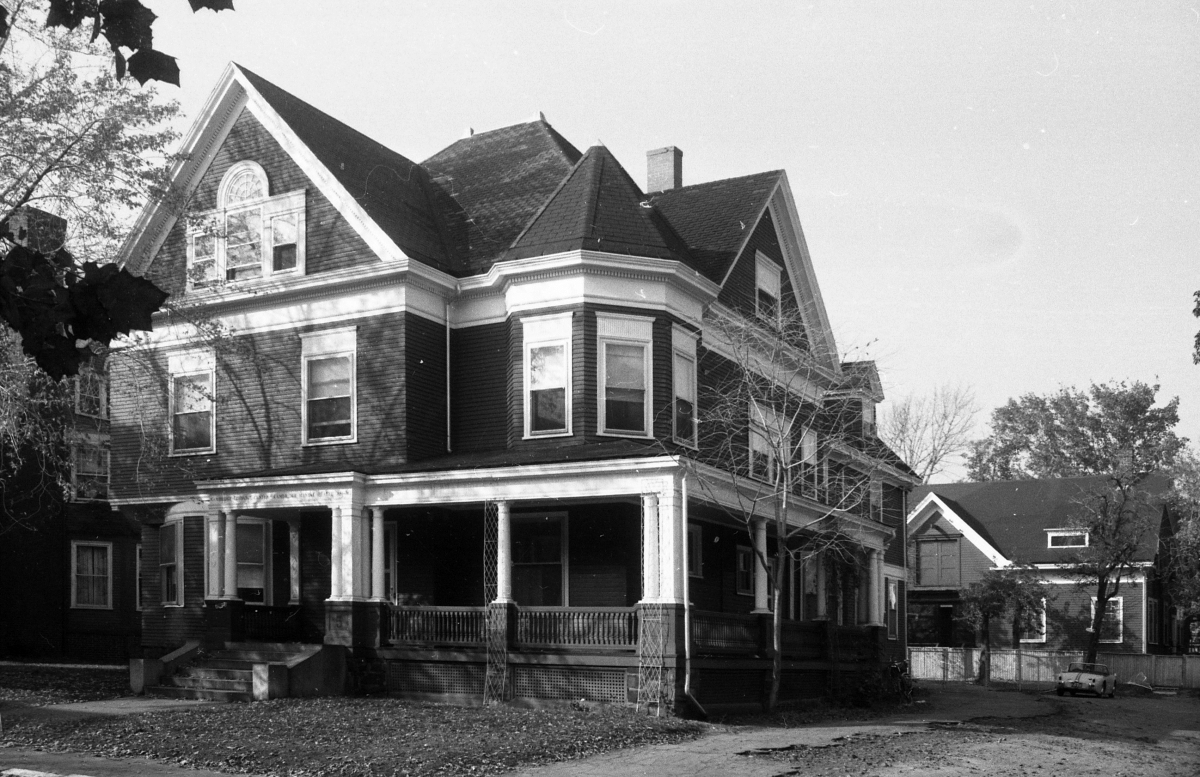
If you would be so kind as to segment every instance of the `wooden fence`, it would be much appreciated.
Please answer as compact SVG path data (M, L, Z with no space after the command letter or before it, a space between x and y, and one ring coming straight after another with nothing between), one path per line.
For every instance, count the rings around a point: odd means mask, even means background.
M1098 653L1097 663L1105 664L1116 673L1118 683L1136 682L1153 687L1200 688L1200 655L1154 655L1119 653ZM1057 675L1071 663L1084 660L1084 652L1023 650L1019 652L1011 649L992 649L990 679L1000 682L1010 682L1025 685L1050 687L1055 683ZM911 647L908 651L912 675L917 680L952 682L973 682L979 677L982 648L925 648Z

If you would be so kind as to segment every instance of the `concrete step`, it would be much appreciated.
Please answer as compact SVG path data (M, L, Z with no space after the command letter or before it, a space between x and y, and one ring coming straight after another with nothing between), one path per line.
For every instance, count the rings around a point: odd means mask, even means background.
M216 670L252 671L254 662L238 659L231 659L216 657L209 657L191 662L180 669L181 672L193 668Z
M189 664L179 669L175 676L187 676L199 678L226 679L248 680L252 678L252 668L248 666L232 668L224 667L213 667L202 664Z
M162 685L169 687L229 691L236 691L248 693L252 692L252 679L222 679L203 677L175 676L163 679Z
M319 647L319 644L299 643L240 642L227 642L224 649L235 651L264 651L284 653L299 653Z
M239 661L249 663L265 662L276 663L286 663L299 655L295 653L280 651L252 650L221 650L212 652L208 660Z
M252 700L252 694L247 692L224 690L212 690L200 688L189 688L170 686L152 686L146 688L146 692L150 695L172 698L207 700L234 702L248 702Z

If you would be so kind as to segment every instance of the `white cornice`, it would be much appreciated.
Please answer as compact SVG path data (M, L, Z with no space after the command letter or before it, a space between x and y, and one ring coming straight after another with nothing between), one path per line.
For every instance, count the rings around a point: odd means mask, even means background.
M969 541L992 562L996 568L1006 568L1012 566L1012 562L976 531L954 511L934 492L930 492L908 515L907 524L911 526L918 525L928 519L935 512L939 512ZM910 528L910 538L913 533Z

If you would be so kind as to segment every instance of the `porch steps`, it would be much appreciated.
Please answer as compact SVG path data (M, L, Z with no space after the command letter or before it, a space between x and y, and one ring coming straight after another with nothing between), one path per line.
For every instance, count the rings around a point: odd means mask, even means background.
M147 692L159 696L178 698L228 701L251 701L253 697L253 667L255 663L273 663L286 664L312 649L311 645L287 643L244 643L227 643L225 648L204 654L181 667L172 675L161 678L160 685L147 688Z

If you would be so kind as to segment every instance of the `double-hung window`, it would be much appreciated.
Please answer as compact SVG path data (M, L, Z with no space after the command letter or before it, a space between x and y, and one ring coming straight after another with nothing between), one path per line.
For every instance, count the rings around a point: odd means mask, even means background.
M92 609L112 609L112 544L97 542L71 542L72 558L71 599L71 608Z
M215 373L212 352L194 352L186 354L177 354L170 357L169 370L171 376L170 405L171 410L170 431L172 454L215 453Z
M72 445L72 469L71 473L73 498L77 501L94 500L103 500L108 498L109 471L109 452L106 438L97 434L81 434Z
M754 573L755 555L752 548L745 546L736 546L736 558L735 581L736 592L741 595L754 595Z
M1123 596L1109 598L1101 626L1099 642L1104 643L1121 643L1123 639ZM1091 597L1091 616L1094 622L1096 603L1096 597Z
M889 577L886 581L886 617L887 635L889 639L897 639L899 632L898 628L899 624L899 601L898 580Z
M218 189L218 207L216 211L199 214L189 222L189 265L188 276L192 289L212 286L229 281L242 281L274 276L304 273L305 190L270 196L266 172L256 162L244 161L232 166L226 173Z
M356 438L356 327L347 327L302 335L302 416L303 444L308 445L354 442Z
M653 319L645 317L600 313L597 318L600 389L599 413L601 434L627 436L647 436L651 435L652 383L652 337Z
M782 416L769 406L752 401L749 408L749 460L751 477L762 481L774 483L779 474L778 468L781 463L786 467L787 461L780 462L781 457L786 459L791 448L791 440L790 424Z
M1021 643L1045 643L1047 638L1047 619L1046 600L1043 598L1037 611L1031 614L1025 630L1020 639Z
M672 329L674 403L672 408L673 426L673 436L675 441L693 447L697 445L697 422L696 418L697 400L696 341L694 335L676 326Z
M553 315L528 317L521 320L523 335L523 359L524 433L525 437L562 436L571 435L572 392L571 387L572 351L571 347L572 313L562 313Z
M270 541L269 525L264 520L243 518L238 520L236 527L237 593L239 598L246 602L265 603L268 595L268 565Z
M183 520L173 520L164 523L158 531L159 545L160 599L162 604L169 606L182 606L183 600Z
M781 296L781 267L759 251L756 255L756 273L755 284L756 288L755 307L756 314L761 318L769 322L777 324L781 318L780 302Z
M102 419L107 418L107 379L105 374L89 368L82 368L76 378L75 412L81 415Z
M824 486L823 477L824 471L819 458L818 435L814 429L806 429L802 434L800 444L800 456L799 477L801 494L812 499L820 499L820 489Z

